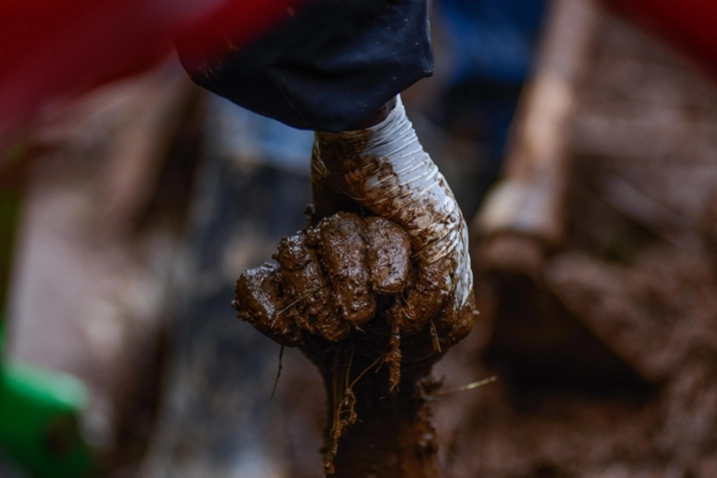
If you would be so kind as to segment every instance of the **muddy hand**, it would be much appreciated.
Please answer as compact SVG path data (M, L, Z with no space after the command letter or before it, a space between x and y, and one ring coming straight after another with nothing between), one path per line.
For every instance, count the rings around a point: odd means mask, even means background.
M449 345L463 338L454 332L460 330L467 334L472 324L474 308L472 293L472 278L468 248L467 227L457 203L444 178L419 142L399 97L396 106L382 122L370 128L340 133L316 133L312 159L312 174L316 215L322 217L340 210L364 211L394 221L408 233L412 249L411 258L416 270L415 280L394 318L402 335L410 335L434 327L441 341Z
M239 316L279 343L288 346L302 346L307 334L321 337L329 342L338 342L373 318L382 297L401 292L405 287L410 266L408 238L398 225L384 219L375 217L364 220L351 213L339 213L295 235L282 239L274 256L278 263L268 263L259 268L248 270L237 281L237 299L234 304Z
M312 226L294 236L282 240L274 257L278 262L245 272L237 283L237 299L234 304L240 318L247 320L266 335L283 345L301 347L311 359L328 344L340 342L350 336L389 364L391 388L396 386L404 372L414 369L417 374L426 371L451 346L463 338L471 329L475 313L466 224L453 195L436 166L420 145L399 98L396 106L381 123L370 128L336 134L317 133L312 158L312 175L314 190L314 220Z
M260 331L282 345L299 347L316 362L325 349L349 337L362 355L372 354L374 358L383 357L393 371L390 380L392 387L398 384L402 369L419 367L426 370L454 343L462 338L469 330L472 322L473 302L469 300L458 320L454 320L450 326L439 328L434 324L448 324L443 309L435 314L424 329L408 336L398 328L406 297L410 297L418 277L418 271L411 263L411 244L408 234L394 222L378 217L361 218L355 214L341 212L322 220L317 225L282 240L274 257L277 262L246 271L237 282L235 306L240 319L248 321Z

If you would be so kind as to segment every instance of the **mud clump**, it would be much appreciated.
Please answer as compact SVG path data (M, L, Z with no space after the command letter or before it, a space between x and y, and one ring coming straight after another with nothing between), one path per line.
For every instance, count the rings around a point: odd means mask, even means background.
M400 226L384 218L370 217L365 220L354 214L340 212L295 235L282 239L274 256L275 262L270 262L242 274L237 282L234 306L241 318L281 345L299 347L311 358L316 340L335 343L350 339L352 343L368 342L379 349L381 341L395 335L406 342L402 355L423 362L437 360L442 353L436 352L427 357L420 345L432 340L429 323L425 323L418 333L400 327L403 297L413 292L416 275L420 273L411 254L411 241ZM436 329L441 349L447 349L468 333L474 312L474 302L470 299L463 309L456 312L445 307L429 321L444 325ZM424 274L438 277L449 275L438 267L428 267ZM411 354L407 348L421 349L421 353ZM376 336L372 336L365 327L369 323ZM370 354L375 359L380 355L374 351ZM351 337L357 331L362 337ZM450 324L459 325L454 330ZM439 261L436 266L446 265Z
M353 213L339 212L292 236L282 239L274 256L275 261L245 272L237 282L234 306L240 319L251 323L256 329L283 346L298 347L318 367L325 382L329 405L329 426L326 432L325 472L337 476L371 476L437 477L436 453L430 409L426 403L426 390L435 388L435 383L429 377L433 364L469 332L474 317L474 302L472 296L458 312L446 305L426 320L421 329L401 327L406 295L423 291L415 290L417 274L451 276L440 267L452 265L440 261L432 267L422 267L413 253L409 236L399 225L381 217L362 218Z

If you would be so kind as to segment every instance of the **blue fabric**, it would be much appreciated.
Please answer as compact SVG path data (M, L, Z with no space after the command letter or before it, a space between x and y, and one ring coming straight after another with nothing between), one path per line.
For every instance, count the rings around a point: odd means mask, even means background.
M488 169L497 175L500 168L511 124L519 98L523 83L530 74L544 14L548 4L546 0L440 0L438 5L446 26L453 63L448 89L442 101L439 121L449 128L455 127L486 145L488 153Z
M451 41L451 47L457 63L453 81L458 82L474 77L489 78L502 82L521 83L529 73L546 3L544 0L441 0L440 5Z

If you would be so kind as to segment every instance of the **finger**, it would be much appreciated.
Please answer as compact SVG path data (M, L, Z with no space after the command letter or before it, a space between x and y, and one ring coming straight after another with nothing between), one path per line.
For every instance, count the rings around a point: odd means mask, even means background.
M320 253L325 273L331 283L335 304L342 318L359 327L375 316L376 302L369 285L370 276L367 264L366 226L363 220L354 214L348 213L339 213L322 221L318 227L318 233L320 237Z
M406 301L403 329L408 334L425 326L429 320L440 320L462 310L473 292L473 283L468 250L468 236L466 227L453 228L445 227L443 238L428 245L413 256L418 264L418 272L416 282Z
M371 287L377 293L386 295L397 294L403 291L406 285L411 264L410 260L411 250L410 239L403 229L393 222L376 216L366 219L366 236L368 249L367 256Z
M408 335L416 333L422 330L427 326L434 314L447 304L452 288L450 266L446 264L451 258L445 258L440 261L423 267L419 267L413 284L407 295L401 310L396 319L402 332Z
M449 306L445 307L437 314L433 320L437 334L437 338L443 351L447 350L468 335L472 329L475 320L478 313L475 302L474 294L471 292L464 304L459 304L456 297L451 298Z
M280 276L283 289L283 308L276 313L279 315L288 314L300 327L314 334L319 335L331 341L337 341L345 337L350 331L349 326L333 313L334 308L328 281L321 269L316 251L309 244L307 235L303 233L298 234L281 240L275 257L281 267L281 272Z
M262 333L280 344L291 347L300 345L302 341L302 336L295 323L287 317L277 317L277 312L282 303L278 268L276 264L267 263L259 267L248 270L240 276L236 284L236 292L235 299L232 305L237 311L237 316L242 320L249 322Z

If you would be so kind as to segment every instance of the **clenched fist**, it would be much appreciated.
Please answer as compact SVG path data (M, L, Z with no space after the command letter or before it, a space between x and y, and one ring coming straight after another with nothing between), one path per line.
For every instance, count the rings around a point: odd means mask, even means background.
M363 219L353 213L338 213L320 221L317 225L282 240L274 257L276 261L245 272L238 280L234 305L240 318L249 322L260 331L282 345L301 348L312 359L324 348L348 338L358 344L359 353L381 356L394 367L418 364L430 367L448 348L467 334L472 324L473 304L472 300L457 314L445 308L431 316L418 330L403 330L400 326L407 298L415 289L418 270L413 263L409 236L401 227L389 220L374 216ZM398 375L392 377L392 385L397 384ZM402 335L404 344L399 349ZM449 313L451 320L443 315Z

